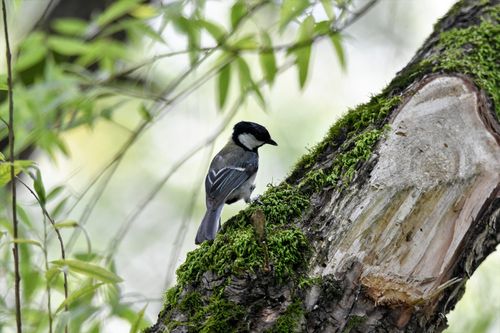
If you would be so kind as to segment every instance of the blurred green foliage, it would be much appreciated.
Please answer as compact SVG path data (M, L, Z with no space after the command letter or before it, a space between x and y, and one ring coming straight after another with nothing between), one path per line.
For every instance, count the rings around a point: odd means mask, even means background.
M153 122L179 99L197 90L200 83L216 77L217 87L215 102L222 112L231 103L236 107L251 95L265 109L266 102L261 86L271 85L284 68L296 67L300 88L306 86L313 44L324 38L329 38L341 64L345 66L341 32L354 12L351 1L268 0L254 1L235 0L230 3L228 16L210 20L205 13L207 0L170 1L165 5L137 0L117 0L89 21L73 18L60 18L51 22L49 31L35 29L22 39L14 51L13 69L14 131L16 137L14 156L15 173L27 191L32 203L18 203L19 239L13 239L9 208L12 195L8 189L11 165L6 157L9 131L6 75L0 77L0 267L6 288L0 300L0 331L13 330L15 311L11 294L14 278L11 244L16 243L20 247L23 325L26 332L63 332L66 326L70 332L101 332L105 322L113 318L119 318L130 323L130 332L136 332L150 324L144 317L145 306L139 312L137 306L124 300L114 262L114 253L101 253L92 251L92 241L85 232L85 220L72 220L69 213L81 202L64 185L46 189L40 171L32 160L34 151L51 157L54 162L58 154L71 155L62 134L74 128L95 126L98 121L114 121L115 114L124 104L134 105L140 120L127 143L111 161L110 165L118 163L135 139ZM171 77L166 87L143 71L158 60L175 56L188 58L188 65L176 76ZM142 60L135 50L154 44L171 47L171 41L165 39L164 30L170 26L186 45ZM264 27L250 26L245 24L259 15L259 11L277 13L275 20ZM86 237L87 251L74 250L72 241L82 232ZM230 93L231 80L237 80L240 90ZM74 231L71 239L61 237L60 230ZM191 73L201 69L201 79L193 80ZM252 59L258 57L259 71L252 68ZM8 14L22 16L13 12L23 1L18 1ZM38 214L31 213L33 206L38 207ZM69 295L65 296L66 276ZM278 237L275 244L287 239ZM97 185L95 180L88 188Z

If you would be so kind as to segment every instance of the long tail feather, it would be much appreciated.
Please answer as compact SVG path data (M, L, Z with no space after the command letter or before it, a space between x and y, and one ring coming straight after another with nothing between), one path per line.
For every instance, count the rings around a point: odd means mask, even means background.
M208 209L198 229L197 234L195 240L195 244L199 244L206 240L213 240L215 237L220 227L220 218L222 211L223 205L221 205L215 209Z

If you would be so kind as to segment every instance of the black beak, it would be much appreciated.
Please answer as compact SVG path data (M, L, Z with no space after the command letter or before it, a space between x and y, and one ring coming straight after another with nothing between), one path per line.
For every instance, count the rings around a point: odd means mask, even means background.
M277 146L278 145L274 140L270 139L266 141L266 143L272 145Z

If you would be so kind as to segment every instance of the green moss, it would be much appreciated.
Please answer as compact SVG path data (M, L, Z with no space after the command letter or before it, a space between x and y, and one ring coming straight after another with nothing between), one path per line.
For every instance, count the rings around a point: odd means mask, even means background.
M434 65L434 70L442 70L448 72L455 72L465 74L471 76L479 87L486 91L493 101L496 108L497 115L500 120L500 62L498 58L500 51L500 4L492 8L487 17L478 25L460 29L453 29L441 33L438 45L441 52L429 59Z
M242 319L246 313L243 307L240 306L233 302L226 300L222 295L222 293L215 293L208 301L206 306L198 308L197 310L191 318L190 331L203 333L220 332L237 332Z
M219 287L210 298L206 299L198 292L192 291L187 293L179 299L180 295L176 296L178 302L176 308L181 311L183 315L187 317L186 321L173 320L171 311L165 317L164 323L169 331L180 326L184 326L188 328L189 332L234 332L238 331L238 323L240 323L245 313L243 308L235 303L224 298L223 293L225 287Z
M300 216L305 209L309 206L309 199L294 187L293 187L288 184L284 183L278 186L270 186L264 195L259 198L260 204L255 204L250 209L258 208L262 209L265 215L267 221L266 226L282 225L289 222L293 219Z
M162 312L169 311L174 307L176 306L178 302L179 296L182 290L179 286L175 286L171 288L165 293L165 298L164 300Z
M368 150L371 152L374 144L380 136L384 120L390 113L395 108L401 103L401 96L386 97L376 96L371 99L368 103L361 105L354 109L350 110L333 125L324 139L307 154L301 158L290 175L288 181L292 182L301 177L301 186L306 192L310 189L315 191L323 187L327 181L333 182L335 179L346 178L343 180L350 180L355 172L354 168L358 163L369 158ZM312 169L314 165L321 160L321 156L327 152L327 148L332 151L339 150L344 152L333 157L333 169L327 172L319 169ZM355 144L348 147L342 146L346 142L352 142ZM360 149L365 150L360 154ZM366 144L370 142L370 147ZM356 151L351 153L351 149ZM366 150L363 148L370 148Z
M181 286L198 281L204 272L212 271L219 275L237 275L243 272L254 271L264 265L264 252L263 245L258 241L253 227L249 221L251 214L257 209L262 209L266 218L266 231L269 256L275 269L276 277L280 280L295 273L299 264L304 262L308 247L306 239L302 232L291 224L292 220L302 214L309 204L309 200L296 189L289 185L284 184L275 187L270 186L268 190L260 199L261 205L255 204L226 222L213 243L205 242L197 249L189 253L186 260L177 271L177 281ZM286 247L286 252L282 247Z
M274 275L279 281L283 281L286 279L295 275L300 267L305 263L306 256L309 251L307 239L303 233L299 228L294 227L290 228L274 230L272 233L268 232L267 244L269 253L269 256L274 267Z
M294 302L289 305L286 310L278 319L275 324L271 329L266 332L270 333L288 333L296 331L301 318L303 317L304 312L301 300L297 298Z
M303 290L304 289L312 287L314 285L320 285L322 281L322 277L321 276L317 277L311 277L307 276L307 277L304 276L299 279L298 288Z
M179 308L182 312L191 316L195 315L203 305L202 297L200 293L195 291L194 291L187 293L182 299L182 300L179 304Z
M350 318L349 319L342 333L349 333L350 331L366 321L366 317L365 316L361 316L353 315L348 317Z

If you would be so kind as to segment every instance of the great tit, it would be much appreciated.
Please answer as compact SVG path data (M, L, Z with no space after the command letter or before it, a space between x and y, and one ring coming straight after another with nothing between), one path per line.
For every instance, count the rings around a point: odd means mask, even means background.
M277 146L277 144L271 137L267 129L261 125L253 122L241 121L234 126L232 135L228 142L219 153L216 154L211 163L205 180L206 200L206 204L207 210L199 227L194 243L199 244L206 240L213 240L220 228L220 218L224 204L231 204L243 198L247 204L251 201L250 196L255 187L254 182L258 168L258 148L265 144L268 144Z

